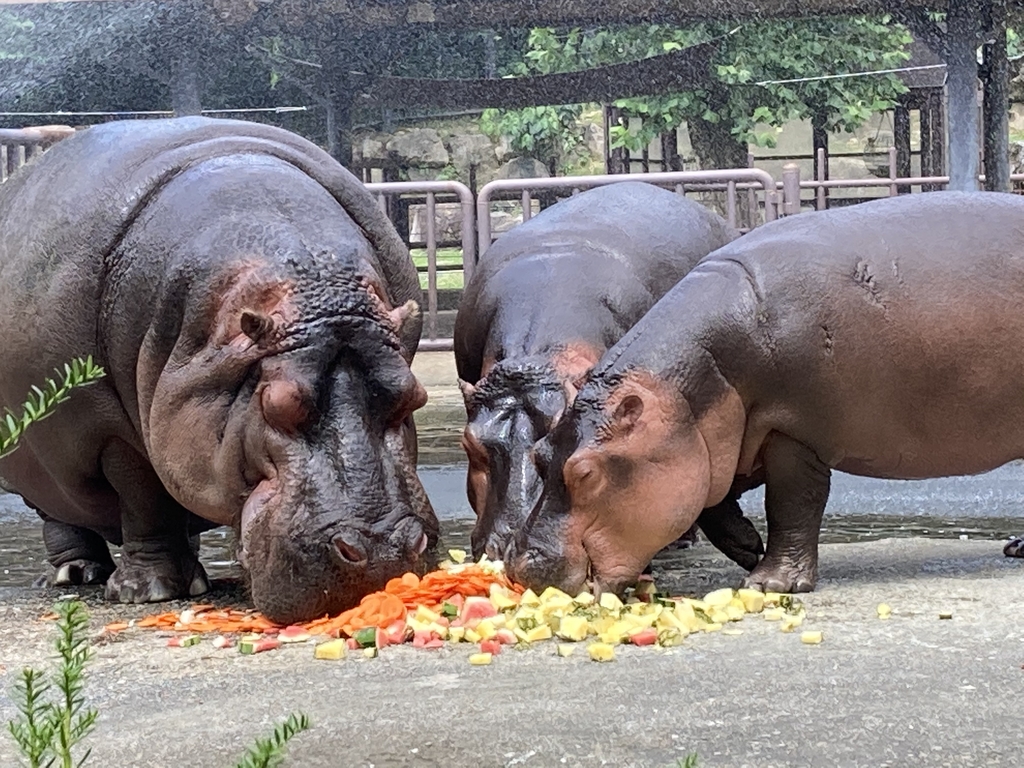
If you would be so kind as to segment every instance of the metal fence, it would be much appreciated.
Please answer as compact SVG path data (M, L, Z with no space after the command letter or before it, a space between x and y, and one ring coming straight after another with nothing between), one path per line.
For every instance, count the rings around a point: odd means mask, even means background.
M764 221L770 221L777 217L777 183L771 175L760 169L723 170L599 175L590 176L497 180L485 185L478 193L476 204L478 239L478 259L482 257L493 241L492 233L491 204L495 199L517 199L521 202L523 222L531 218L534 193L569 189L572 195L584 190L616 183L641 181L661 186L674 188L677 193L725 191L726 216L731 226L737 226L738 202L740 193L746 194L750 211L763 210Z
M819 150L818 174L816 179L801 180L800 165L790 164L783 167L783 178L778 187L782 195L781 215L792 215L802 212L806 206L815 211L827 210L832 203L844 203L829 198L827 192L831 189L882 189L888 193L877 197L894 196L919 191L932 191L945 188L949 182L949 176L923 176L899 177L897 169L897 155L895 147L888 150L889 176L864 179L825 179L824 174L823 150ZM1024 184L1024 172L1009 176L1016 193L1021 194L1020 186ZM810 190L814 193L810 200L804 200L803 190ZM983 173L979 178L979 183L984 183L985 177ZM861 202L857 198L846 204Z
M889 197L918 190L938 190L948 185L948 176L899 177L895 148L889 150L889 174L888 178L826 179L823 152L819 151L818 178L801 180L799 164L785 165L781 182L761 168L498 180L485 185L475 197L467 185L454 181L385 182L365 184L383 210L392 218L411 251L426 250L425 264L417 268L426 278L425 292L427 301L424 334L419 348L424 351L449 351L454 347L450 332L461 287L439 290L438 273L462 271L462 287L471 279L476 265L495 239L492 216L494 204L505 201L521 207L521 213L506 217L507 228L531 219L535 201L553 202L557 197L615 183L641 181L676 190L679 195L717 193L730 225L737 226L741 213L752 218L741 232L776 218L850 203L827 196L830 189L884 190ZM41 129L0 130L0 182L52 144L73 132L72 128L50 127ZM441 247L457 249L461 257L450 263L439 264L438 251ZM444 208L447 230L459 235L445 238L439 234L439 212ZM1010 177L1018 191L1024 184L1024 174L1014 174ZM444 309L438 305L442 295L451 305ZM419 227L412 227L408 219L414 214Z
M422 241L407 242L411 249L420 244L426 249L427 307L424 337L421 341L419 348L425 351L452 350L453 341L451 337L439 338L438 275L437 252L438 248L437 217L438 198L456 198L461 205L461 266L464 284L471 278L476 261L475 251L474 200L471 190L463 184L453 181L426 181L422 182L387 182L366 184L366 188L377 197L378 204L385 213L389 213L388 206L389 199L400 196L422 199L425 205L425 223Z

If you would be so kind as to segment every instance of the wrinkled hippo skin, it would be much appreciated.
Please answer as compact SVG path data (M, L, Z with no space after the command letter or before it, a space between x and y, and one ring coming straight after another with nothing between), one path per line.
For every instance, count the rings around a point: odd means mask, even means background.
M16 407L29 389L73 357L91 355L106 369L105 379L75 393L53 416L29 429L19 449L0 463L0 476L42 516L44 537L58 583L102 583L111 600L143 602L200 594L208 582L196 555L200 531L227 524L237 529L255 606L277 621L297 621L344 608L418 563L437 539L437 521L415 473L416 453L412 414L427 398L409 367L420 337L419 281L406 249L361 183L316 146L282 129L238 121L185 118L111 123L91 128L61 142L0 188L0 405ZM106 542L124 546L116 570Z
M460 303L454 337L456 360L468 418L462 442L468 458L467 494L478 519L472 535L473 554L501 559L540 496L541 483L532 458L532 446L547 434L594 363L705 255L740 236L725 221L701 205L645 182L621 182L587 191L561 201L499 238L486 252ZM764 552L760 536L741 511L734 496L704 512L697 522L710 541L749 571ZM686 548L697 539L692 526L675 544Z
M692 522L704 508L739 490L764 482L768 532L766 555L744 582L747 586L784 592L813 590L817 580L819 531L833 469L872 478L913 479L980 473L1024 456L1024 199L1009 194L939 192L899 197L789 218L758 228L704 259L601 359L570 410L536 449L548 467L542 498L507 563L511 574L525 585L557 584L571 590L592 571L600 587L617 591L641 571L650 556Z

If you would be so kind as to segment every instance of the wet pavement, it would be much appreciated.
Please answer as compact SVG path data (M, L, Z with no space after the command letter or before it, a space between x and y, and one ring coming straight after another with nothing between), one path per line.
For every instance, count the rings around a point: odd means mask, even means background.
M470 667L467 645L430 652L403 647L386 649L376 661L315 662L307 645L252 657L209 648L167 649L165 639L138 629L113 639L99 632L105 622L187 605L119 606L104 603L101 588L49 590L28 586L44 569L40 524L15 497L0 495L0 721L15 714L8 693L21 666L41 666L51 657L54 625L37 620L64 591L79 595L90 604L94 659L88 670L87 697L101 712L90 765L223 767L234 764L249 743L294 710L309 713L314 728L294 740L287 765L314 767L596 766L674 768L689 753L698 753L701 766L1018 766L1019 730L1024 715L1024 561L1002 557L1002 539L1024 531L1024 465L1018 462L981 476L909 482L869 480L836 473L822 534L821 577L817 591L803 597L809 614L804 629L823 630L825 643L811 647L758 616L743 619L740 636L697 635L675 649L618 648L616 662L600 665L587 661L582 647L569 660L555 657L552 645L501 654L490 667ZM427 355L416 362L432 401L419 415L421 476L442 522L443 546L466 546L471 525L458 440L463 415L450 357ZM742 571L707 544L660 554L653 571L661 588L691 596L738 583ZM210 599L220 605L244 602L229 531L204 533L202 557L215 581ZM765 534L761 490L744 496L743 507ZM17 765L11 740L0 734L0 766ZM890 621L879 621L874 607L883 600L894 607Z

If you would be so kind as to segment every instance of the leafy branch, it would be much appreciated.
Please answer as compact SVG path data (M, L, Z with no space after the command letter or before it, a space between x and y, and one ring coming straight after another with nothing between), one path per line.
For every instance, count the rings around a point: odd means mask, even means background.
M273 768L281 763L285 746L290 739L309 728L309 721L305 714L293 714L288 717L286 721L277 726L272 736L268 739L258 739L235 768Z
M88 618L84 605L77 601L65 601L56 605L58 634L56 645L59 659L59 667L50 684L46 682L41 671L25 668L15 688L15 698L21 718L8 722L8 728L31 768L49 768L58 764L61 768L79 768L91 754L88 748L76 763L74 756L75 749L94 726L98 716L98 710L86 708L84 694L84 667L91 656L86 635ZM56 701L44 701L50 691L56 691Z
M94 383L105 375L103 368L94 364L92 356L83 359L77 358L64 366L62 382L58 385L53 378L46 379L43 390L34 385L22 407L21 415L16 415L6 407L0 416L0 459L12 452L28 427L50 416L58 405L68 400L73 389ZM61 371L57 369L58 376Z

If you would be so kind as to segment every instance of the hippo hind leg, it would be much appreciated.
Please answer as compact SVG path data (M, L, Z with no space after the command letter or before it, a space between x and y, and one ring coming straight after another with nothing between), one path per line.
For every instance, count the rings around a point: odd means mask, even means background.
M764 449L765 499L768 538L766 556L743 581L743 587L786 593L813 591L817 579L818 545L821 523L830 488L830 469L806 446L780 433L771 433Z
M1004 548L1004 555L1008 557L1024 558L1024 534L1011 540Z
M60 522L42 515L43 519L43 535L49 562L57 570L49 582L55 586L104 584L115 569L106 541L94 531Z
M209 584L204 570L198 559L199 538L196 531L190 531L190 514L169 495L148 461L125 443L115 441L101 455L101 464L105 477L119 497L123 544L121 561L106 583L107 600L130 603L144 603L196 596L209 590Z

